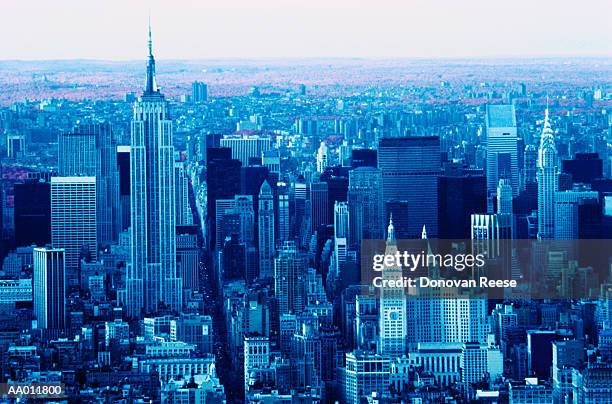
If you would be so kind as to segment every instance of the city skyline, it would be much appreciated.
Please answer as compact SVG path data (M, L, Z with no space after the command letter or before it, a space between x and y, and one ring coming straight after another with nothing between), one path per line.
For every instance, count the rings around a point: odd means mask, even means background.
M74 0L64 0L51 3L33 0L21 2L11 0L4 5L5 23L0 28L0 36L13 38L0 44L0 60L53 60L57 59L138 60L142 57L141 38L146 26L146 11L150 11L155 31L159 38L157 42L159 60L281 58L323 58L328 57L407 58L525 57L576 56L612 56L612 31L606 28L606 18L612 8L606 0L590 0L587 8L571 0L558 1L547 0L534 3L526 0L505 3L471 0L458 4L447 0L402 2L393 0L351 2L344 0L333 2L298 0L290 4L276 0L263 0L256 3L238 0L229 4L217 1L199 2L188 0L170 3L160 1L106 2L83 5ZM500 16L514 23L500 23ZM41 13L31 13L35 8Z
M283 22L307 21L282 37L304 53L319 38L329 38L329 48L355 30L336 36L316 24L336 16L344 17L333 29L341 29L351 16L370 11L365 24L349 19L366 49L386 49L377 37L402 38L405 26L394 25L411 6L421 5L412 30L435 19L451 47L465 37L485 48L511 31L518 48L531 27L519 32L510 22L517 4L471 0L467 7L441 0L370 3L263 0L259 9L241 0L223 6L191 0L169 6L160 27L149 22L147 52L136 62L0 62L0 271L0 399L25 398L34 384L46 388L36 398L57 398L57 402L119 402L253 404L471 403L612 403L612 59L544 59L482 63L476 60L397 62L350 59L296 63L286 57L277 64L157 62L158 42L177 40L163 26L170 21L179 33L202 26L195 9L250 16L249 24L293 11ZM114 26L102 40L87 34L106 21L97 4L83 7L67 0L50 7L55 16L73 7L72 26L52 17L54 26L37 46L55 40L67 48L80 41L102 56L106 41L121 38L116 50L130 47L146 8L142 2L116 4ZM547 0L518 14L531 24L546 13L538 32L564 40L550 20L571 34L558 9L544 10ZM246 45L232 48L230 37L215 44L234 50L274 40L234 29ZM467 24L467 15L481 20L452 39L453 24ZM95 26L61 40L62 29L77 31L84 20ZM303 43L291 36L302 30L314 36ZM198 37L189 34L177 43L188 46ZM433 45L423 29L419 46ZM500 26L499 33L481 35L488 26ZM146 2L159 13L162 1ZM100 18L79 18L82 11Z

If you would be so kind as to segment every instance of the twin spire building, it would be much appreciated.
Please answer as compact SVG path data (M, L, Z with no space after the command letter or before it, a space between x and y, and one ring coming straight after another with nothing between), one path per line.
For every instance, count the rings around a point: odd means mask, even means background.
M182 281L177 273L175 227L175 201L173 128L169 113L168 102L158 88L155 79L155 61L152 51L151 29L149 25L149 50L145 90L134 106L131 127L131 156L130 160L131 200L131 262L128 266L126 284L127 312L132 316L154 312L161 308L168 308L179 311L182 307Z

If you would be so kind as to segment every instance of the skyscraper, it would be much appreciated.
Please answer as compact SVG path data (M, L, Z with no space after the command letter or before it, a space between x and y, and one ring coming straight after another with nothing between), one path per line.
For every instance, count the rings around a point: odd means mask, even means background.
M95 176L97 191L97 222L98 242L103 245L107 245L117 240L121 225L119 177L117 157L117 143L110 124L98 124L78 125L70 133L61 133L58 138L59 173L62 176Z
M512 206L513 198L512 200L513 192L511 182L506 178L500 178L497 189L497 213L504 214L513 214L513 204Z
M510 180L514 196L518 195L519 186L518 177L518 151L517 146L518 142L515 110L513 105L488 105L486 109L487 155L486 161L487 171L487 190L489 194L493 194L496 190L500 178L506 178Z
M360 243L362 239L382 239L384 236L383 226L384 220L383 216L382 175L381 170L372 167L364 166L351 170L349 174L348 207L349 207L349 241L350 245L356 245Z
M258 229L259 261L259 271L260 277L273 277L273 263L275 252L275 228L274 211L272 190L268 182L265 180L261 187L259 195Z
M438 234L438 199L437 178L440 173L441 162L440 147L440 141L438 137L430 136L426 137L384 138L379 142L378 157L378 166L382 173L384 201L395 200L406 200L409 204L408 212L410 226L406 231L409 237L419 238L424 224L429 236L435 238Z
M399 357L405 354L406 349L407 329L407 309L406 296L403 288L392 287L380 287L379 330L380 336L379 353L386 356L393 358ZM392 218L390 218L385 255L395 255L398 250ZM382 272L383 281L401 281L402 277L402 267L396 267L386 266Z
M193 224L193 217L189 202L188 185L188 179L183 162L176 161L174 166L175 184L175 197L176 219L176 226L185 225L189 225Z
M349 211L347 202L336 202L334 206L334 256L336 267L336 274L339 274L343 264L346 262L349 234L350 233L349 226Z
M28 181L26 182L14 185L14 211L15 233L15 242L16 246L27 246L34 244L41 246L51 243L51 188L50 183L37 181Z
M66 328L66 288L64 250L52 248L43 247L33 249L33 294L34 314L37 320L37 328L41 329L56 330L61 330Z
M174 149L172 141L172 122L169 115L168 103L157 87L155 80L155 62L152 52L151 30L149 26L149 52L145 90L134 106L131 135L131 154L130 158L131 170L131 262L128 268L126 283L127 295L127 311L132 317L142 312L155 312L160 302L176 310L182 309L182 289L181 280L177 273L176 262L174 160Z
M310 189L311 215L313 233L320 226L324 226L330 223L328 204L328 193L329 191L327 182L317 182L311 184Z
M81 257L86 257L93 261L97 259L98 245L97 241L96 210L96 177L51 177L51 236L53 248L60 248L65 250L64 259L67 286L78 286L78 273Z
M207 84L202 82L196 81L192 83L192 101L195 103L207 102L208 98Z
M553 133L549 120L549 112L547 107L545 113L545 117L538 152L538 166L537 170L538 192L538 239L553 239L555 231L554 229L555 221L555 194L558 188L557 151L555 145Z
M329 164L329 154L327 146L325 142L321 142L319 147L317 151L316 158L317 171L322 174L328 166Z
M294 242L288 241L283 245L274 261L275 295L278 301L278 307L279 315L294 313L300 313L305 308L305 281L307 269L307 261L305 256L298 252Z
M574 240L579 238L579 206L589 201L593 203L597 203L599 196L598 191L593 191L584 186L575 186L573 190L563 191L558 191L555 193L554 238L560 240Z

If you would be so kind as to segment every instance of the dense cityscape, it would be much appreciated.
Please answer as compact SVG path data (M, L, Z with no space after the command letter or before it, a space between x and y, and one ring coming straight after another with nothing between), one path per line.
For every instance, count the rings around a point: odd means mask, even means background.
M606 241L612 237L612 59L373 60L357 59L281 61L156 61L150 28L146 61L135 63L82 61L0 62L0 321L0 382L9 385L55 384L63 387L53 402L158 403L612 403L612 262ZM386 286L401 276L401 268L383 267L379 287L369 281L372 250L392 255L416 241L435 254L438 240L453 240L452 249L481 248L506 279L544 281L551 290L504 290L494 298L474 296L460 288L407 291ZM535 250L522 262L512 246L514 240ZM593 241L579 250L599 252L581 256L574 240ZM439 276L440 268L428 267L429 277Z

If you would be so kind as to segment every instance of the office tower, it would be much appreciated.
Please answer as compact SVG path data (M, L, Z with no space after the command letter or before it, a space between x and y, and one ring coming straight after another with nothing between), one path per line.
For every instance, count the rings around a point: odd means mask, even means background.
M295 218L293 223L292 230L292 234L297 237L300 233L301 229L304 224L304 220L307 214L306 210L307 206L306 203L308 196L308 189L307 184L304 183L304 177L298 178L297 182L293 183L293 201ZM310 212L307 213L310 215Z
M279 315L302 312L305 306L305 295L306 293L304 284L307 271L307 260L305 256L297 251L295 243L291 241L287 241L283 245L274 261L275 296L277 297Z
M342 238L349 239L349 217L348 202L340 202L336 201L334 205L334 239Z
M540 330L527 330L528 367L528 370L530 374L542 379L547 379L551 377L552 353L552 346L554 341L557 340L557 335L556 331Z
M270 187L273 198L273 204L275 215L278 208L278 203L276 199L278 183L278 179L277 174L269 172L268 168L261 166L240 167L240 195L248 195L252 197L255 217L255 223L257 226L258 220L259 195L264 181L267 181Z
M519 186L518 177L518 170L517 127L514 105L487 105L486 112L487 152L486 162L487 172L487 193L492 194L495 192L500 178L506 178L510 180L514 196L518 195Z
M236 194L240 194L241 190L241 165L240 161L231 158L231 150L228 148L207 148L207 172L206 176L207 188L207 245L212 249L219 246L222 241L217 242L215 229L217 228L216 219L216 201L219 199L233 199Z
M512 186L509 180L505 178L501 178L499 181L496 194L497 196L497 213L502 214L513 214L513 195Z
M67 328L66 313L66 288L65 257L63 249L42 247L33 249L33 292L34 314L37 320L37 328L41 329L58 330L63 330Z
M345 356L346 360L346 365L344 369L344 381L343 402L349 404L361 404L366 397L372 397L374 392L376 397L380 396L389 389L390 371L390 358L385 356L366 352L366 351L357 350L352 352L347 352Z
M332 222L334 205L336 201L341 202L346 202L347 200L349 180L348 179L348 175L344 175L338 169L341 167L334 167L333 169L329 169L320 177L320 181L328 183L328 200L327 204L328 208L328 216Z
M317 170L319 173L323 173L328 166L329 164L329 154L328 149L326 144L322 141L320 144L320 146L317 151L316 158L316 164Z
M227 283L228 282L236 280L246 280L250 284L257 274L251 276L247 273L248 265L247 245L239 240L239 237L237 233L233 233L225 238L223 243L220 247L218 254L218 277Z
M120 220L120 230L124 231L128 229L130 225L130 150L130 146L120 145L122 146L117 146L117 162L119 173Z
M77 286L79 282L78 274L81 257L85 257L87 261L95 261L97 257L98 245L97 241L96 210L96 177L51 177L51 236L53 248L60 248L65 250L64 259L67 286Z
M272 277L274 273L273 270L273 263L275 252L275 228L273 196L271 187L265 180L261 187L259 195L258 231L259 259L259 273L260 277Z
M58 135L58 174L61 176L95 176L97 171L96 140L96 134L93 132L76 129L72 132L63 132Z
M410 238L419 238L424 224L426 226L429 236L435 238L438 234L438 202L437 181L440 171L441 158L440 153L440 141L438 137L408 137L404 138L384 138L379 142L378 155L378 168L382 171L384 201L395 200L408 200L409 227L405 230Z
M576 153L574 159L562 161L562 172L570 174L574 183L586 183L591 184L596 179L603 178L603 162L597 153Z
M120 212L120 189L117 156L117 146L114 134L110 124L77 125L71 133L61 133L58 138L59 173L62 176L95 176L97 191L97 222L98 242L102 245L107 245L118 240L121 223Z
M360 244L362 239L381 239L384 237L383 226L384 221L383 216L382 181L382 174L380 169L364 166L349 171L349 184L348 197L349 217L350 221L349 226L349 245L354 246Z
M349 224L350 223L348 206L347 202L336 202L334 206L334 257L336 265L336 274L340 274L342 266L346 261L350 229L349 231Z
M328 206L328 184L325 182L318 182L310 184L310 195L312 228L313 232L317 230L319 226L325 226L330 224L330 220Z
M220 199L216 201L216 227L215 231L217 243L216 249L221 248L226 238L236 234L240 243L245 243L249 244L254 242L254 217L253 198L249 195L235 195L233 199Z
M155 62L152 52L151 32L149 27L149 52L145 90L134 106L131 135L130 161L131 169L131 262L128 266L126 281L127 299L127 311L130 316L136 316L143 312L148 313L156 311L160 302L175 310L182 309L182 285L177 273L176 255L175 204L174 164L174 149L172 141L172 124L166 99L158 89L155 80Z
M251 384L251 376L252 372L256 372L259 370L264 370L270 366L270 342L268 337L259 335L248 335L244 337L244 378L245 394L247 393Z
M530 144L525 147L523 161L523 185L522 189L525 189L530 184L535 184L537 181L537 174L536 170L537 166L538 153L537 149L534 145Z
M175 214L177 226L193 224L193 217L189 201L189 183L183 162L175 162L174 168L175 184L175 206L176 212Z
M371 149L352 149L351 162L351 168L355 169L361 167L371 167L376 168L378 167L377 158L377 150Z
M261 159L264 152L270 150L272 147L272 139L268 137L264 137L257 135L226 135L219 141L222 148L230 148L232 152L232 158L240 161L243 167L251 165L249 161L250 158L254 158L261 162Z
M591 203L598 205L599 195L597 191L592 191L589 187L583 186L575 186L573 190L563 191L557 191L555 194L554 238L561 240L575 240L579 238L580 233L579 210L579 206Z
M30 181L14 184L14 211L15 233L15 246L28 246L34 244L39 246L43 246L51 243L51 186L49 182Z
M538 168L537 172L538 190L538 239L552 239L554 236L555 212L555 194L558 189L557 154L553 133L549 120L548 107L545 112L545 118L538 151Z
M196 103L206 102L208 99L207 84L202 82L196 81L192 83L192 100L195 104Z
M288 189L283 188L279 192L279 197L278 228L279 234L278 232L279 243L283 243L286 241L288 241L291 233L290 208Z
M321 364L321 340L318 328L318 324L313 324L309 321L304 321L292 336L291 345L290 363L295 372L295 377L292 383L293 387L302 389L309 388L319 389L322 387L321 382L321 375L322 371Z
M439 231L439 238L446 239L470 239L470 217L472 213L486 211L486 178L480 170L465 170L460 166L447 164L442 175L438 179L439 207L438 213ZM403 211L402 207L390 208L388 204L387 211L392 210L396 229L401 229ZM401 239L405 237L396 230L396 236Z
M183 283L183 289L195 292L200 290L199 274L200 264L200 255L198 245L198 237L199 227L195 225L176 226L176 248L178 272Z
M407 315L406 296L403 288L392 287L380 287L379 308L379 328L380 338L379 353L386 356L393 358L399 357L405 354L406 349L407 329ZM395 232L392 218L390 218L385 255L395 255L398 250L395 236ZM382 271L383 283L385 280L397 282L402 280L403 274L401 266L386 267Z
M97 170L96 175L97 197L97 211L98 243L105 246L117 241L119 236L121 224L120 207L120 190L117 157L117 144L116 139L110 124L98 124L96 125L82 125L78 127L80 132L95 133L97 141Z

